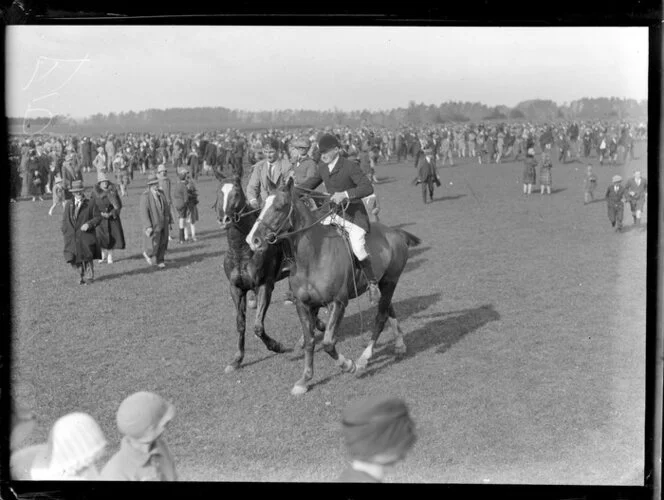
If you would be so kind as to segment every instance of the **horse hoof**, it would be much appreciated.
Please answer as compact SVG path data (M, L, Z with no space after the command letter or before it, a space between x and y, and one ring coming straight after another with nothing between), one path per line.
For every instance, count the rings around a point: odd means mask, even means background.
M296 385L292 388L291 393L292 395L297 396L305 394L308 390L309 389L305 386Z
M271 350L276 353L288 353L293 351L293 349L286 347L282 344L281 343L277 343Z
M256 309L257 305L256 306L256 301L253 301L251 300L247 302L247 307L250 309Z
M239 368L239 365L234 364L231 364L227 365L224 371L227 374L234 372Z
M406 354L407 353L407 349L405 345L403 346L395 346L395 348L394 350L396 355L402 356Z

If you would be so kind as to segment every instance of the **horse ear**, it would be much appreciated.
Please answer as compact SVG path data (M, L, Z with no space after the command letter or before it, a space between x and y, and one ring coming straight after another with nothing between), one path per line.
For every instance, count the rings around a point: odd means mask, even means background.
M292 189L294 185L294 176L292 172L289 176L285 185L286 191L292 191Z

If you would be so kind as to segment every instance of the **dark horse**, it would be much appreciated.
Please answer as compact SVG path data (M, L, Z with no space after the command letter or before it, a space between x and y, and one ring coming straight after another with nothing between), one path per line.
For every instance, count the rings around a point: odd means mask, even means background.
M325 214L311 211L304 205L291 178L286 185L274 191L267 199L260 215L247 238L252 250L259 252L272 252L271 248L285 240L290 242L294 260L291 265L289 278L299 317L303 328L304 372L291 391L295 395L304 394L308 389L308 382L313 378L314 329L316 325L318 310L324 306L328 307L329 317L323 340L323 348L337 363L344 372L352 373L358 369L364 369L373 354L373 348L389 317L391 326L396 338L395 352L403 355L406 349L392 303L393 294L399 279L407 263L409 247L419 245L420 239L407 232L374 222L365 238L381 293L370 343L356 363L336 351L336 334L349 300L363 294L367 288L366 278L353 263L351 251L343 237L337 233L337 229L317 223Z
M228 246L224 261L224 270L230 284L230 292L236 307L236 320L238 335L238 349L232 361L225 369L227 374L240 367L244 357L246 318L246 295L249 290L253 290L257 298L257 304L254 328L254 333L265 345L269 350L278 353L288 352L289 350L265 333L264 321L270 302L275 283L289 275L284 269L284 245L271 245L268 251L256 254L250 248L245 239L257 218L257 211L252 209L247 203L239 175L227 181L217 173L217 178L221 181L214 206L216 210L219 224L226 229Z

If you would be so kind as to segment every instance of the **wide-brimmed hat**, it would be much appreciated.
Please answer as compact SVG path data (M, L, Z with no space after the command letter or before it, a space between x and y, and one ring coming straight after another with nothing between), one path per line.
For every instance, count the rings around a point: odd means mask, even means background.
M147 183L148 186L159 183L159 179L158 179L156 174L152 173L151 172L148 176Z
M147 437L148 432L151 428L158 434L162 431L164 427L175 415L175 409L174 405L155 393L142 391L129 396L121 403L116 415L116 421L119 431L125 436L140 440Z
M100 182L106 181L110 182L110 181L107 175L103 172L99 172L97 176L97 184L102 183Z
M612 178L612 183L620 182L622 181L622 177L619 175L614 175Z
M73 193L78 192L84 191L83 182L79 180L74 180L76 181L73 181L69 191Z
M160 164L157 169L158 174L159 173L162 173L167 171L167 168L165 164Z

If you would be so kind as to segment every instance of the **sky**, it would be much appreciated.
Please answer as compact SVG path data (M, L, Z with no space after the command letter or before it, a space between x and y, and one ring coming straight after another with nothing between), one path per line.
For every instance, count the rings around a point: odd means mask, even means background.
M79 118L98 113L137 111L152 108L185 107L222 107L248 110L299 109L382 110L408 106L409 101L436 105L449 100L511 106L528 99L550 99L560 104L585 97L647 98L648 62L648 28L619 27L559 28L419 27L161 26L9 26L6 41L6 113L12 117L30 117L66 114Z

